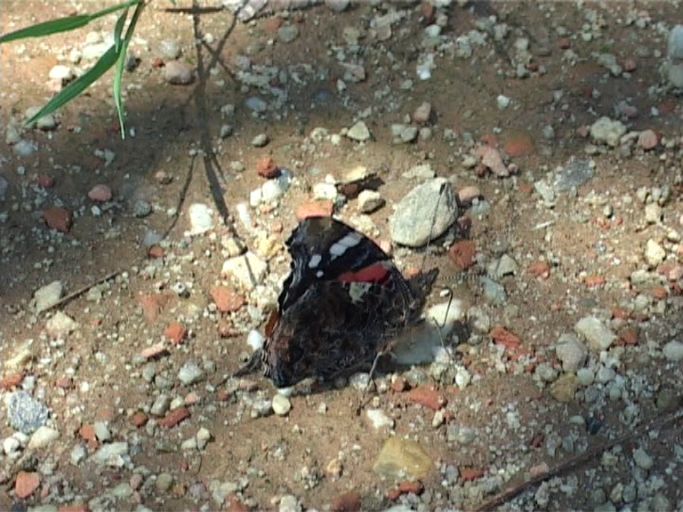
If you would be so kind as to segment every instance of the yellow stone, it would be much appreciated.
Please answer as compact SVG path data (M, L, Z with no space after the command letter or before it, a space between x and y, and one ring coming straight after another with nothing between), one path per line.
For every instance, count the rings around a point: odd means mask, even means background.
M565 403L572 401L577 390L578 386L578 381L576 376L573 374L566 374L557 379L550 387L549 391L552 397L556 399L557 401Z
M417 442L395 437L387 439L373 466L373 471L378 474L387 478L402 479L408 478L417 479L425 478L433 468L433 462L431 457Z

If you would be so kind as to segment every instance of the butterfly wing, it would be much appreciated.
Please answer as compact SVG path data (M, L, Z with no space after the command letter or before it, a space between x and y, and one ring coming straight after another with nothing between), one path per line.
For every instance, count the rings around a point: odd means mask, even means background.
M270 337L266 340L265 353L266 373L277 387L290 386L307 377L317 377L327 380L337 375L359 367L372 360L382 345L387 332L387 324L391 320L384 314L383 307L386 297L383 284L369 283L344 283L337 281L319 281L313 283L290 307L283 311Z
M369 364L386 347L388 340L419 317L426 296L436 276L435 269L416 280L406 281L387 254L371 240L340 221L327 217L314 217L302 221L286 242L292 257L291 269L278 300L280 309L269 324L262 355L266 372L277 387L290 386L307 377L318 377L326 380Z
M330 217L311 217L302 221L287 240L286 245L292 257L290 272L283 285L283 290L278 300L280 310L284 310L294 304L313 283L328 280L335 280L344 273L353 272L390 259L388 255L371 240L347 225Z

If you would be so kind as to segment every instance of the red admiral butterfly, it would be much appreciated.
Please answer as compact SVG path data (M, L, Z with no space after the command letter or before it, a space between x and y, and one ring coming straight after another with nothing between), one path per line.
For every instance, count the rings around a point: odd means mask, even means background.
M291 269L278 300L278 311L271 316L266 327L266 342L239 374L260 363L276 387L288 387L310 376L327 380L371 365L377 356L387 351L391 341L402 329L419 321L424 303L438 272L436 268L409 280L405 279L386 253L371 240L347 225L330 217L311 217L302 221L287 240L286 245L292 257Z

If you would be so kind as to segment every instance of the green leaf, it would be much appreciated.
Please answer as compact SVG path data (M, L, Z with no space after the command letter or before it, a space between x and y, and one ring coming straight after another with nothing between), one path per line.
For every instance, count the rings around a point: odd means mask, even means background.
M88 14L65 17L41 23L0 36L0 44L25 38L40 37L81 28L94 20L122 9L126 9L135 5L139 5L142 0L128 0L128 1L102 10L92 14Z
M137 5L130 23L128 27L124 38L121 43L117 60L117 66L114 78L113 87L113 95L120 126L121 139L125 139L125 112L123 108L123 104L121 88L122 80L127 54L128 47L134 33L135 27L144 6L144 2ZM117 20L118 37L120 38L120 34L123 28L123 22L120 26Z
M128 9L125 9L118 18L115 27L114 34L114 38L116 50L118 52L120 51L121 43L121 34L122 34L126 19L127 19Z
M55 111L78 96L93 83L101 77L107 70L113 66L119 56L113 44L99 59L94 66L76 80L72 82L46 104L33 116L24 124L29 125L35 123L38 119Z
M125 67L127 45L127 40L124 40L118 56L113 85L113 95L119 121L121 138L125 140L125 112L123 108L123 104L121 88L123 72Z

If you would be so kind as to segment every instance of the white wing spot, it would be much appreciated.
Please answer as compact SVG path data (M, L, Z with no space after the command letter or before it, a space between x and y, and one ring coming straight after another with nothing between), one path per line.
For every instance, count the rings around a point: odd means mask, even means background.
M358 245L362 239L360 234L356 232L351 232L346 235L336 242L337 243L342 245L346 247L352 247Z
M353 247L359 244L362 239L362 235L356 232L351 232L346 235L338 240L333 244L331 245L329 250L332 258L332 260L344 254L344 253L348 248Z
M335 243L331 245L329 251L331 255L332 260L340 256L345 252L348 247L338 242L335 242Z
M319 254L316 254L312 255L308 263L308 267L311 268L316 268L320 262L322 258L323 257Z

